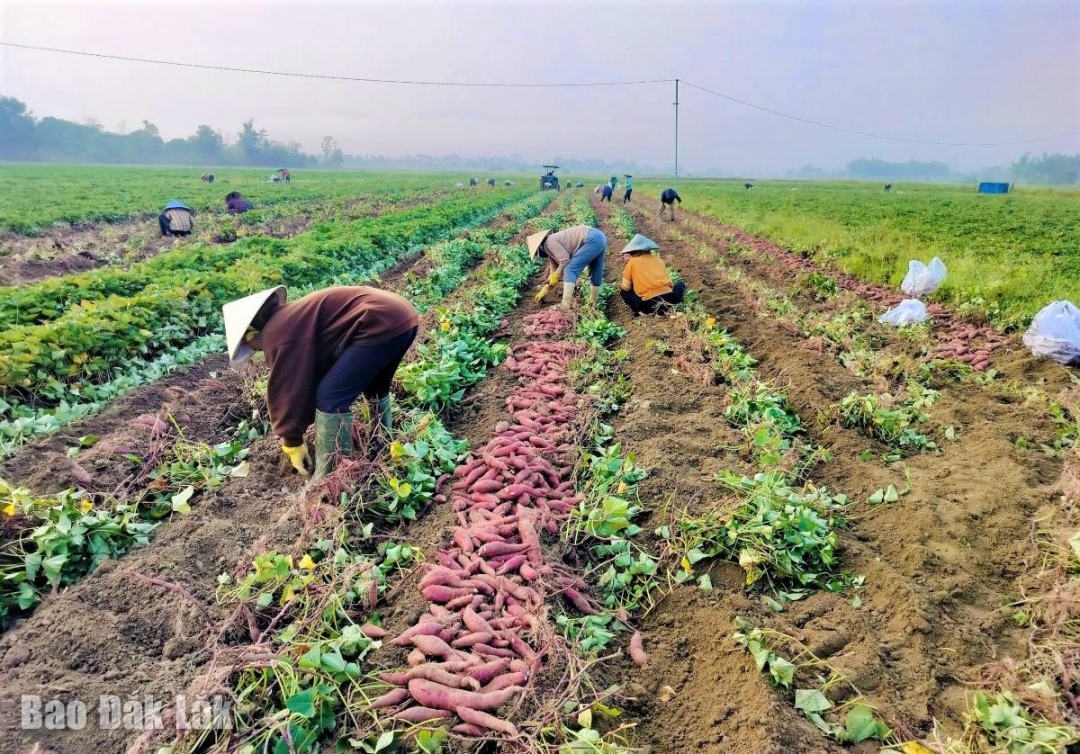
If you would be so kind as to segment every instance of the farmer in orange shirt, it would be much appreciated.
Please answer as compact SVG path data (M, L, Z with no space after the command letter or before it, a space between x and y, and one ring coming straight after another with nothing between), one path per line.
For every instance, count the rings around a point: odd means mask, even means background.
M665 308L663 305L676 305L682 301L685 291L685 284L681 281L673 283L661 259L654 253L659 247L652 240L638 233L618 255L626 261L620 286L621 296L636 316L643 313L647 314Z

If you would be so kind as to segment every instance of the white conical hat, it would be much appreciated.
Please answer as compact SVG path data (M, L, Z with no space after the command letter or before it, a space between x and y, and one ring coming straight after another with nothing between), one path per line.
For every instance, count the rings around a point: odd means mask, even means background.
M545 230L529 235L526 240L527 245L531 258L536 258L540 247L544 241L553 231Z
M245 333L264 304L272 297L277 296L279 306L286 302L287 294L285 286L278 286L222 305L222 309L226 335L228 353L231 365L237 365L251 356L253 351L244 341Z
M660 247L656 243L644 235L636 234L626 246L622 249L621 254L626 254L637 251L651 251L656 250Z

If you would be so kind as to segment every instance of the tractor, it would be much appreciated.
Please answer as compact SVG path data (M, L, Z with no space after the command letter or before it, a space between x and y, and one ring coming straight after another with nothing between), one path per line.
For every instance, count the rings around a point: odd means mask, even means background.
M540 177L540 190L553 190L560 191L560 185L559 180L555 173L559 166L555 165L543 165L547 172Z

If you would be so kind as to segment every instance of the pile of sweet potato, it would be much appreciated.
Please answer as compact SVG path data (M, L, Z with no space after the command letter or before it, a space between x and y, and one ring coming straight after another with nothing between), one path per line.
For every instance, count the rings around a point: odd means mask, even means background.
M451 729L466 736L516 735L516 726L490 712L523 694L548 651L536 630L546 619L545 599L559 593L581 612L593 612L580 581L559 565L545 564L539 531L556 532L572 507L582 500L569 480L575 448L569 443L575 422L583 418L591 399L573 390L567 367L586 347L566 342L533 342L515 347L504 366L520 378L506 402L511 419L499 423L491 440L455 470L449 498L460 524L418 584L430 607L415 624L390 642L411 649L406 669L381 675L381 679L396 687L375 701L373 709L393 709L392 718L413 723L456 717L462 720ZM526 327L551 324L551 316L545 311L527 319ZM560 328L550 328L550 335L564 335L572 325L564 316Z

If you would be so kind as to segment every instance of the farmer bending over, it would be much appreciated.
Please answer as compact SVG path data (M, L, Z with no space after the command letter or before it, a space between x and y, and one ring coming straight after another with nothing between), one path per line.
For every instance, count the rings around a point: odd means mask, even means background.
M240 214L253 210L253 205L245 199L240 192L234 191L226 195L226 209L229 214Z
M671 219L673 222L675 218L674 205L676 201L681 203L681 198L673 188L666 188L662 193L660 198L661 202L659 213L659 217L664 217L666 209L670 208Z
M420 317L406 298L368 286L327 288L286 304L286 287L280 286L225 304L223 311L230 363L235 366L251 356L253 351L264 351L269 371L267 400L273 432L282 439L283 451L298 472L317 481L330 472L334 452L353 450L351 405L362 394L376 403L381 428L389 432L392 422L390 387L393 376L417 334ZM315 426L315 456L313 465L303 436L313 421Z
M610 184L603 184L601 191L601 202L606 201L610 203L613 193L613 186Z
M187 236L192 232L194 211L178 200L171 200L164 208L159 216L159 225L162 237L171 236Z
M654 252L659 248L656 243L641 234L637 234L618 255L626 261L620 286L621 297L633 312L635 317L642 313L649 314L664 308L664 304L675 305L682 302L685 291L685 284L681 281L673 284L662 261Z
M591 304L596 305L603 280L604 257L607 246L607 238L599 229L584 225L580 225L555 233L544 231L530 235L527 239L527 245L532 258L540 257L547 260L550 271L547 282L533 299L539 304L552 286L563 280L563 292L561 305L563 309L571 309L575 286L585 267L589 268L591 285L589 299Z

